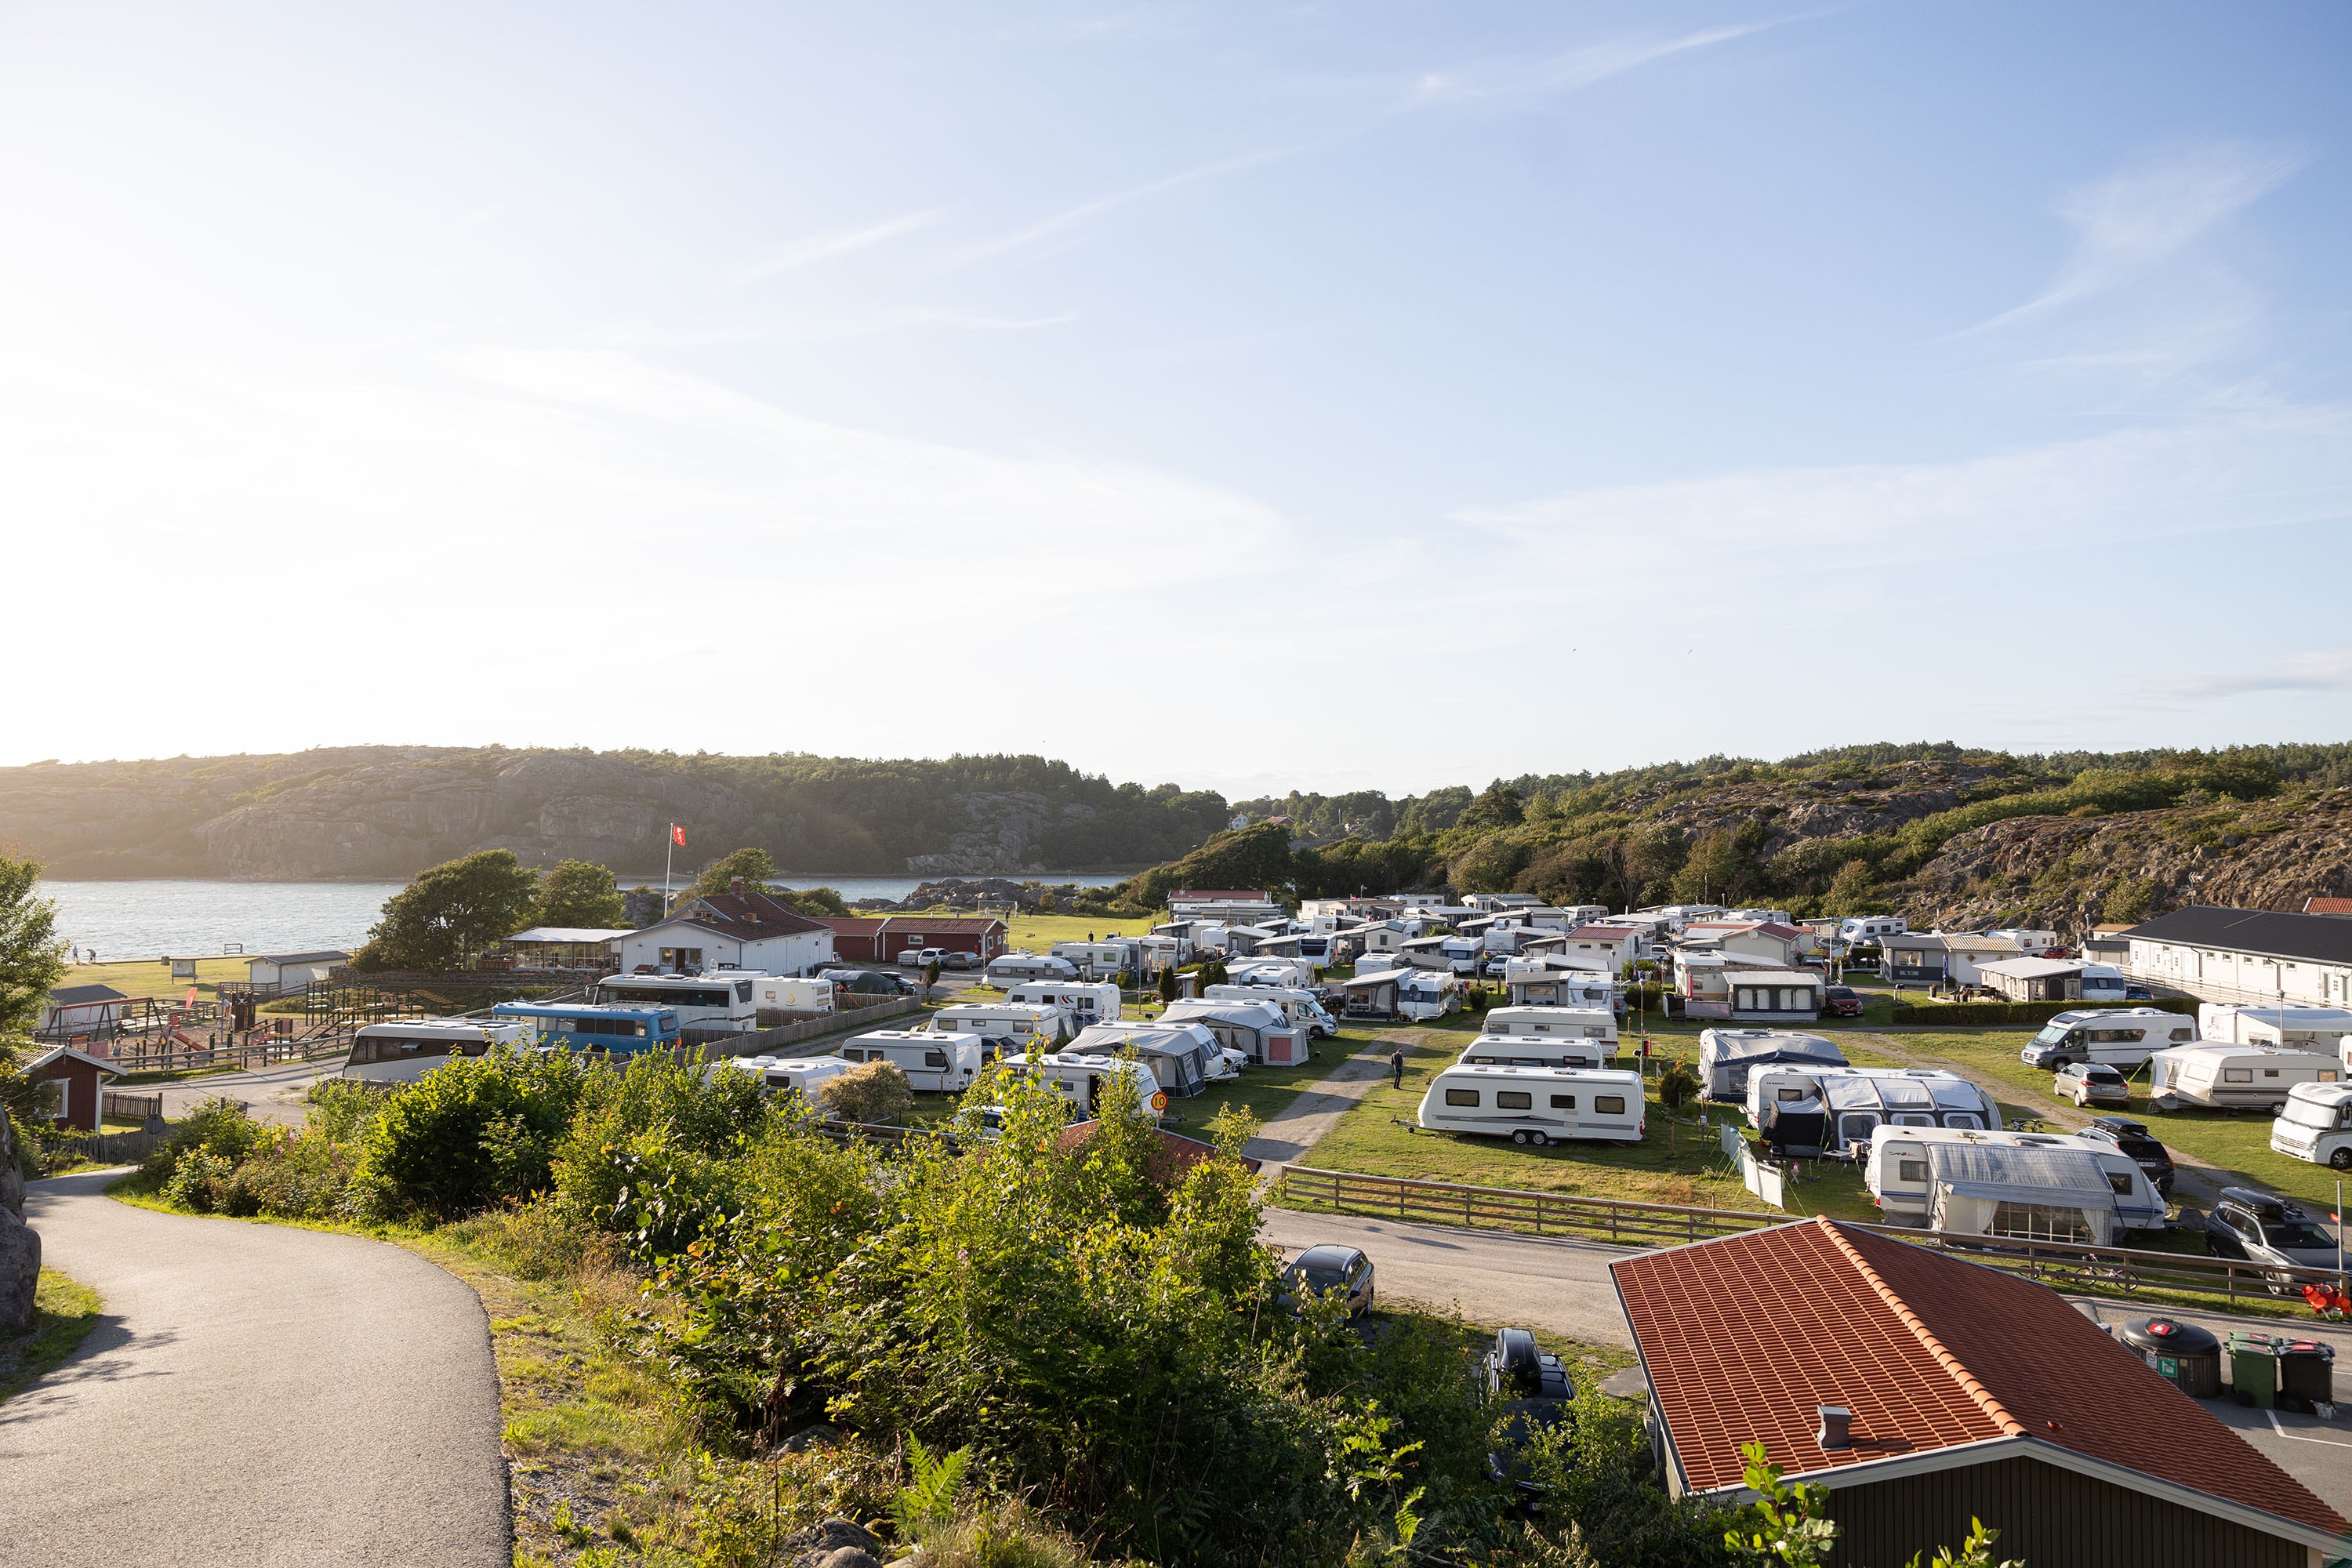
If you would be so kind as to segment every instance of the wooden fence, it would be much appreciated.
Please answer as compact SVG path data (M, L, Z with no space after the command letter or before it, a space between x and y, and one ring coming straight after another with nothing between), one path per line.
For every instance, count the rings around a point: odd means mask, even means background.
M162 1094L142 1095L109 1089L102 1093L102 1116L106 1119L143 1121L161 1118L163 1114L163 1098Z
M1786 1215L1710 1209L1393 1178L1293 1165L1284 1173L1277 1190L1287 1198L1327 1204L1337 1210L1431 1224L1496 1229L1633 1247L1671 1246L1793 1223ZM1921 1229L1841 1221L1861 1229L2021 1274L2062 1289L2128 1295L2146 1289L2217 1298L2234 1307L2240 1298L2297 1298L2305 1284L2344 1285L2347 1276L2324 1268L2285 1268L2212 1257L1999 1237L1964 1237Z

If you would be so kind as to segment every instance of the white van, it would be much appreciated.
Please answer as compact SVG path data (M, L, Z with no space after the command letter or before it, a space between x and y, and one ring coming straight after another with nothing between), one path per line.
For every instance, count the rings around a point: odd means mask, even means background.
M2116 1146L2066 1134L1888 1125L1876 1130L1862 1160L1865 1184L1890 1226L1927 1226L1942 1209L1945 1228L1960 1234L2112 1244L2116 1230L2158 1228L2166 1223L2166 1203L2137 1162ZM1937 1150L1994 1150L1983 1159L1948 1153L1938 1159ZM2080 1201L2063 1201L2080 1189Z
M1775 1062L1750 1069L1746 1110L1763 1141L1793 1154L1859 1157L1881 1126L1946 1128L1971 1131L2000 1130L2000 1107L1974 1083L1950 1070L1819 1066Z
M2194 1042L2198 1037L2197 1023L2184 1016L2153 1008L2071 1010L2054 1015L2019 1054L2021 1060L2030 1066L2055 1070L2070 1064L2086 1062L2116 1068L2128 1075L2146 1062L2153 1052Z
M1122 994L1119 986L1112 983L1088 983L1073 980L1027 980L1007 986L1005 1002L1012 1005L1058 1007L1071 1017L1073 1033L1095 1023L1115 1021L1122 1016Z
M1530 1035L1538 1037L1569 1037L1601 1044L1603 1056L1614 1054L1620 1033L1614 1012L1598 1008L1555 1007L1534 1005L1513 1005L1488 1009L1482 1019L1482 1034L1496 1036Z
M1202 1000L1265 1003L1280 1007L1291 1022L1318 1037L1331 1037L1337 1034L1337 1022L1313 994L1299 988L1223 984L1207 986Z
M853 1070L854 1065L837 1055L800 1058L780 1058L766 1055L740 1058L723 1058L708 1065L705 1075L713 1081L730 1069L760 1074L765 1094L798 1092L814 1102L817 1089L825 1081Z
M2294 1087L2274 1121L2269 1144L2274 1152L2303 1161L2328 1165L2337 1171L2352 1170L2352 1082L2302 1083Z
M881 1030L856 1037L839 1048L840 1057L854 1064L887 1060L899 1067L915 1092L956 1093L969 1087L982 1068L983 1042L979 1035L934 1031Z
M1056 1005L1007 1002L996 1003L959 1003L941 1007L933 1012L921 1026L928 1031L974 1034L988 1041L1011 1042L1000 1048L1005 1050L1029 1049L1035 1043L1050 1049L1066 1042L1077 1031L1067 1013Z
M2342 1082L2345 1069L2339 1058L2316 1053L2229 1044L2201 1043L2158 1051L2148 1059L2151 1099L2170 1098L2209 1109L2279 1109L2297 1084Z
M2087 1002L2121 1002L2127 999L2128 981L2117 966L2101 963L2085 963L2080 973L2081 998Z
M2310 1005L2264 1006L2261 1005L2202 1004L2199 1011L2200 1036L2206 1040L2305 1050L2341 1058L2352 1032L2352 1010Z
M412 1082L457 1056L483 1056L497 1044L520 1045L526 1032L524 1025L457 1018L419 1018L369 1024L358 1029L340 1077L366 1082L390 1084Z
M1645 1131L1645 1107L1641 1075L1631 1071L1457 1064L1436 1074L1422 1101L1415 1119L1422 1130L1508 1137L1517 1144L1540 1146L1557 1140L1641 1141Z
M1076 967L1065 960L1022 952L1002 954L989 963L983 972L983 979L991 985L1006 988L1032 981L1076 982L1078 978Z
M1143 1114L1157 1121L1164 1112L1170 1099L1149 1065L1127 1062L1112 1056L1073 1052L1016 1054L1004 1059L1004 1067L1018 1071L1034 1070L1070 1099L1075 1120L1093 1119L1105 1108L1106 1093L1120 1074L1129 1075L1135 1079L1137 1094Z

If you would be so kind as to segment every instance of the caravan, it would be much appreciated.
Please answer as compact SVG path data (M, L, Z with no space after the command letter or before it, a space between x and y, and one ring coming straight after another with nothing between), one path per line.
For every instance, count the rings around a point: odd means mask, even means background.
M2116 1246L2121 1231L2158 1228L2166 1223L2166 1203L2137 1162L2114 1146L2064 1134L1889 1125L1875 1131L1863 1158L1864 1183L1890 1225L1931 1227L1948 1234Z
M1239 1053L1226 1049L1207 1026L1198 1022L1139 1023L1095 1024L1080 1033L1068 1049L1076 1055L1117 1055L1131 1049L1153 1072L1159 1083L1173 1096L1184 1097L1200 1093L1212 1084L1237 1079L1244 1061Z
M1748 1119L1765 1143L1800 1156L1858 1157L1866 1152L1872 1137L1881 1126L1989 1131L2000 1129L2000 1108L1983 1090L1962 1076L1944 1069L1837 1068L1777 1062L1750 1069L1747 1102Z
M1290 1022L1318 1037L1331 1037L1337 1034L1337 1022L1312 992L1298 988L1223 984L1206 986L1203 1000L1267 1004L1280 1007Z
M2175 1100L2202 1108L2229 1110L2260 1108L2274 1111L2286 1102L2295 1085L2340 1082L2345 1068L2338 1058L2309 1052L2214 1043L2201 1043L2157 1051L2147 1059L2151 1100Z
M841 1057L831 1055L805 1058L781 1058L764 1055L742 1058L723 1058L708 1065L705 1076L715 1083L723 1073L735 1069L761 1076L763 1094L797 1093L814 1102L816 1089L825 1081L854 1070L853 1065Z
M2352 1010L2312 1005L2264 1006L2203 1003L2199 1009L2199 1034L2207 1042L2228 1042L2302 1050L2343 1058L2347 1037L2352 1037Z
M1075 965L1081 979L1091 981L1118 981L1135 973L1139 960L1136 944L1122 941L1055 942L1048 954Z
M2150 1007L2121 1009L2074 1010L2055 1014L2020 1052L2020 1058L2029 1066L2056 1070L2076 1062L2113 1067L2127 1074L2140 1068L2155 1051L2192 1043L2198 1037L2198 1025L2181 1015Z
M1641 1075L1631 1071L1458 1064L1442 1070L1430 1084L1415 1117L1421 1130L1510 1137L1516 1144L1542 1146L1557 1140L1641 1141L1645 1132L1645 1103Z
M493 1024L466 1018L415 1018L364 1025L358 1030L340 1077L379 1084L410 1083L459 1056L482 1057L496 1046L521 1044L526 1031L522 1024L504 1021Z
M1056 1005L1007 1002L996 1003L959 1003L938 1008L922 1025L927 1030L974 1034L982 1038L992 1055L1035 1047L1055 1048L1068 1040L1076 1031L1066 1013Z
M1064 959L1022 952L1002 954L989 963L983 972L983 980L987 984L1007 989L1029 982L1076 982L1078 978L1077 967Z
M1005 1000L1009 1005L1058 1007L1071 1017L1074 1032L1095 1023L1115 1021L1121 1016L1122 993L1118 984L1034 979L1008 986Z
M880 1030L857 1037L839 1047L840 1057L854 1064L886 1060L898 1066L915 1092L951 1093L969 1088L982 1068L982 1039L978 1035L939 1031Z
M1481 1033L1492 1036L1529 1036L1574 1038L1599 1044L1603 1056L1614 1055L1619 1036L1615 1013L1601 1008L1515 1005L1493 1008L1484 1015Z
M1296 959L1255 958L1230 961L1226 964L1228 983L1237 985L1310 990L1316 985L1311 965Z
M1745 1103L1750 1071L1758 1066L1786 1062L1844 1068L1848 1063L1842 1051L1827 1038L1812 1034L1772 1030L1709 1028L1701 1032L1698 1070L1705 1096L1711 1100Z
M1141 1113L1156 1122L1165 1111L1170 1098L1149 1066L1111 1056L1074 1052L1023 1053L1005 1058L1003 1065L1013 1071L1034 1071L1066 1097L1074 1121L1095 1119L1112 1106L1111 1092L1122 1076L1131 1079Z
M1471 1040L1458 1060L1465 1065L1603 1068L1611 1065L1610 1042L1576 1037L1532 1035L1481 1035Z
M1307 1060L1308 1037L1305 1030L1291 1023L1282 1008L1273 1003L1208 1000L1180 1000L1170 1005L1158 1021L1163 1025L1192 1022L1205 1026L1224 1048L1237 1052L1252 1062L1271 1066L1287 1066Z

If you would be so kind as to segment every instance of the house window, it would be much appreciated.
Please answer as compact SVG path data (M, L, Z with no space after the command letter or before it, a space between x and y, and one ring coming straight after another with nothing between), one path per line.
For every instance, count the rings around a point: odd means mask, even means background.
M1449 1088L1445 1092L1445 1105L1456 1107L1476 1107L1480 1102L1479 1092L1474 1089L1458 1089Z

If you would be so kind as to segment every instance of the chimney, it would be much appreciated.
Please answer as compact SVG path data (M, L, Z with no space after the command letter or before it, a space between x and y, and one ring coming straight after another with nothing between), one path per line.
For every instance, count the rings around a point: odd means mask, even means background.
M1824 1405L1817 1407L1820 1424L1817 1438L1818 1445L1825 1451L1851 1449L1850 1425L1853 1416L1850 1409Z
M739 876L730 879L730 891L731 895L738 897L743 896L745 889L744 879Z

